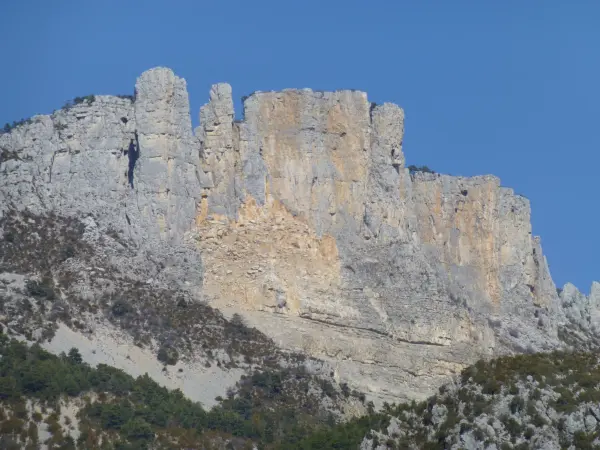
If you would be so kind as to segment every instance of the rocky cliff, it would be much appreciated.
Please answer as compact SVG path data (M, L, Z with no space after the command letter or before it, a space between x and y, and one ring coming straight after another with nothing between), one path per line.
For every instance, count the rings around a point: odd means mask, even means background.
M504 187L493 175L468 178L408 171L403 151L404 111L394 104L371 104L365 93L356 91L319 92L308 89L253 93L243 100L243 121L235 121L231 87L225 83L212 86L209 102L200 110L200 127L192 131L186 82L166 67L146 71L137 81L134 100L105 96L41 117L0 136L0 215L6 217L18 211L78 218L86 224L86 234L114 266L151 286L183 289L196 301L205 301L228 314L238 313L281 346L330 362L336 378L378 400L425 397L451 376L479 358L503 353L548 350L565 345L561 330L576 319L585 336L595 332L599 298L596 284L588 300L567 285L559 298L538 238L531 235L529 200ZM124 253L101 236L122 237L133 243Z

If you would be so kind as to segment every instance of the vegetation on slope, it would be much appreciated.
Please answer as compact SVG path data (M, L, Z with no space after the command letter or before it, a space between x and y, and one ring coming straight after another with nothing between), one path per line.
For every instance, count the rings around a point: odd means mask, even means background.
M485 448L510 449L548 448L599 449L600 399L600 367L596 354L559 352L498 358L489 362L481 361L465 370L457 384L442 387L437 394L424 402L385 406L384 410L341 424L321 407L325 398L351 395L296 369L258 371L242 380L218 406L208 411L184 397L180 391L169 391L145 376L134 379L121 371L104 365L93 368L82 362L76 348L59 357L51 355L36 345L30 346L0 335L0 445L4 448L37 448L43 427L50 433L46 441L51 448L120 449L232 448L297 449L348 449L367 448L412 449ZM70 433L60 420L60 408L70 403L64 399L81 401L77 416L77 429Z
M300 440L314 430L331 428L335 423L334 417L322 408L323 396L335 401L336 396L350 395L339 392L301 370L263 371L244 378L220 405L206 412L199 404L186 399L179 390L171 391L161 387L146 375L135 379L121 371L102 364L94 369L83 362L76 348L59 357L49 354L36 344L30 347L3 334L0 338L0 435L2 448L37 448L40 434L37 430L46 412L45 423L50 435L46 442L52 448L71 449L79 448L92 450L103 448L132 449L219 448L227 442L228 448L252 448L253 441L263 448L285 447ZM59 421L61 405L68 405L71 401L80 400L82 405L77 415L78 427L75 438L61 427ZM27 408L32 402L40 408Z
M84 104L90 106L96 99L94 95L88 95L83 97L76 97L72 100L66 102L61 109L67 110L77 105ZM18 121L14 121L11 123L6 123L0 130L0 134L9 133L13 130L23 125L27 125L32 123L32 117L28 118L25 118ZM131 99L129 100L133 101L133 96L129 95L120 95L117 97Z
M39 341L52 338L58 320L85 333L91 317L106 320L131 335L138 346L147 348L152 340L158 341L157 355L172 365L177 359L200 354L212 363L234 367L238 364L276 364L279 353L273 342L255 329L246 327L240 319L229 321L217 310L203 303L192 301L184 293L148 285L117 270L84 238L85 227L79 220L51 215L42 217L26 212L19 213L15 211L0 218L0 272L23 274L30 278L22 295L7 295L0 292L0 311L11 320L11 328L33 341L35 330L43 329ZM83 298L77 292L75 284L81 280L86 267L101 268L102 277L88 277L94 295ZM127 242L122 241L123 251L127 252ZM104 239L121 239L117 234Z
M569 448L584 449L600 448L600 366L596 353L553 352L546 354L522 355L500 358L487 362L481 361L463 371L458 384L441 387L438 394L424 402L386 406L385 411L316 433L290 448L307 449L337 448L342 449L370 448L411 449L448 449L452 448L497 449Z
M18 121L14 121L11 123L6 123L2 129L0 130L0 134L7 133L11 132L14 129L22 125L30 124L31 122L31 118L26 118L28 119L22 119Z

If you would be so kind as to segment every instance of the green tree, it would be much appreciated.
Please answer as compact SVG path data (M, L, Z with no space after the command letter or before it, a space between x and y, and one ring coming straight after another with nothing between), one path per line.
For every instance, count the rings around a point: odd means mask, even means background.
M81 355L78 349L74 347L69 350L68 357L69 361L75 364L81 364L83 360Z
M5 377L0 377L0 399L8 399L14 396L18 396L19 394L17 387L17 383L15 378L11 376Z
M143 418L136 417L127 421L123 426L122 431L127 438L128 439L133 441L142 440L148 441L154 439L154 433L151 426Z

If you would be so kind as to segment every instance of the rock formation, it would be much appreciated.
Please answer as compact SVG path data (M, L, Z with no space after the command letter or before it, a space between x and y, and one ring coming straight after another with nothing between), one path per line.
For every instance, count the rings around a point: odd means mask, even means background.
M598 287L584 303L568 285L559 299L538 239L531 234L529 200L502 186L496 176L461 177L408 171L403 151L404 111L394 104L370 104L365 93L356 91L318 92L309 89L254 93L244 100L244 120L235 122L231 87L225 83L212 86L209 103L200 110L200 126L192 132L186 82L164 67L146 71L137 81L134 101L106 95L49 116L35 116L31 123L0 136L0 216L13 209L86 218L100 233L115 232L131 238L136 246L135 258L108 254L118 266L165 285L177 285L228 313L241 312L248 321L283 346L333 363L336 377L379 400L425 397L451 376L479 358L510 352L537 351L562 346L558 329L576 315L591 327L597 325Z

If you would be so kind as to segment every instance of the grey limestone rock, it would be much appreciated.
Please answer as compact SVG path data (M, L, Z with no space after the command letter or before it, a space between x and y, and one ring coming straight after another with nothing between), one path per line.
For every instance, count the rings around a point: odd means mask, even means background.
M0 216L13 209L84 218L95 246L102 248L101 237L112 231L128 236L136 246L126 258L105 247L118 266L136 272L140 279L184 287L221 308L243 313L252 324L288 348L298 349L336 365L339 377L380 400L427 396L434 388L477 359L498 354L551 349L563 346L557 331L566 321L595 332L600 322L600 284L594 284L590 297L584 297L568 284L559 299L538 237L532 237L529 200L500 185L494 176L462 177L408 171L403 153L404 111L394 104L373 105L362 91L318 92L309 89L254 93L244 100L244 120L234 121L232 90L228 84L215 84L200 112L200 127L192 131L186 82L167 68L154 68L137 79L135 101L105 95L48 116L35 116L30 123L0 136Z
M233 123L234 115L231 86L221 83L212 86L210 93L210 102L202 107L200 111L200 120L201 126L197 128L196 133L201 143L201 159L203 173L207 180L205 186L205 192L210 193L205 213L209 212L226 216L232 219L237 218L237 212L241 199L239 190L241 186L239 160L239 149L234 145L239 134Z
M92 218L95 225L105 232L112 230L125 235L138 245L136 258L120 261L125 268L132 265L146 273L145 279L154 271L149 259L162 259L167 267L162 274L169 283L201 283L202 273L199 255L183 246L171 247L171 241L181 241L185 231L193 226L196 215L196 201L201 197L197 180L197 145L192 133L185 82L177 77L169 69L157 68L143 74L136 83L136 101L109 96L96 96L91 105L86 102L54 113L50 116L34 116L31 125L23 126L0 136L0 147L13 157L2 161L0 169L0 214L6 213L9 209L28 210L36 214L54 213L66 217Z
M590 293L587 297L579 291L573 284L567 283L562 289L560 295L562 306L569 321L584 330L596 332L600 331L600 283L594 282L591 288Z

